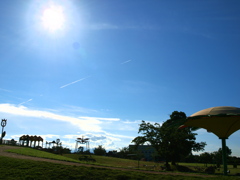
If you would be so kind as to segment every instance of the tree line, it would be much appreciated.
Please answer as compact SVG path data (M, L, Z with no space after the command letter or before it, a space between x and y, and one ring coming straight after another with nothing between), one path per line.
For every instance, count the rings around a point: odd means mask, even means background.
M161 124L157 123L152 124L143 120L139 126L138 133L140 135L133 139L132 142L135 146L135 149L127 147L123 147L118 151L111 151L107 152L105 148L101 145L94 149L94 155L104 155L122 158L134 159L139 160L145 155L138 150L138 146L143 145L150 145L157 151L152 154L154 161L165 161L166 166L169 166L169 162L170 163L175 166L177 162L184 162L203 163L207 166L209 164L215 164L218 168L222 162L222 150L221 148L217 151L210 153L206 152L202 153L199 153L200 151L204 151L205 145L206 147L206 142L196 142L196 138L197 134L196 131L198 128L187 127L182 129L178 128L185 123L187 117L185 113L180 111L174 111L170 116L170 118ZM240 158L230 156L232 151L227 146L227 154L229 163L236 166L240 162ZM193 152L198 152L200 155L194 155Z

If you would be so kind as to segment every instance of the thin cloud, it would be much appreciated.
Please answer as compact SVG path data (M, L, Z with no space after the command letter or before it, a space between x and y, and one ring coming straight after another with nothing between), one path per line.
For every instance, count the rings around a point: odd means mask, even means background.
M89 113L87 114L91 113L91 114L99 112L97 111L99 110L85 108L83 107L69 105L65 105L66 108L63 108L59 110L63 112L65 111L69 112L82 113Z
M119 30L117 29L129 30L127 29L132 30L144 29L149 30L161 30L162 28L163 27L148 25L129 25L131 26L127 25L121 25L106 23L95 23L91 24L87 24L84 26L83 27L87 29L94 30Z
M111 135L107 135L106 133L102 132L100 133L102 134L96 133L90 133L79 135L74 134L76 135L69 134L71 135L64 135L62 138L66 140L67 139L72 140L77 138L80 137L84 136L84 138L89 138L90 145L90 149L95 149L93 148L100 146L98 145L102 145L107 149L118 149L120 148L116 146L115 143L118 142L121 144L124 144L121 146L125 146L125 144L123 142L123 137L119 138L120 137L115 137ZM70 147L73 149L75 149L75 144L77 143L72 143L68 142ZM131 140L133 139L132 137ZM64 143L64 140L63 141ZM64 144L65 146L65 143Z
M125 120L127 121L122 121L122 123L127 124L136 124L140 125L141 124L143 120L138 120L133 121ZM144 121L147 123L155 124L156 122L145 120ZM160 123L159 123L160 125L162 124Z
M132 139L136 138L134 136L130 136L124 135L116 134L105 132L106 135L112 137L117 138L121 138Z
M11 91L6 89L0 88L0 91L11 92L13 91Z
M28 100L19 104L20 105L24 104L33 100L31 99Z
M96 132L103 132L101 125L102 125L103 121L117 121L121 119L116 118L112 118L92 117L78 117L78 118L70 116L60 115L52 112L37 110L30 109L24 106L18 106L10 104L0 104L0 112L21 116L32 117L38 118L55 120L65 122L71 123L73 125L79 128L83 131Z
M64 88L68 86L76 83L84 80L90 77L89 75L88 77L82 78L78 80L72 82L64 85L59 88Z
M132 121L127 120L125 121L121 121L125 124L141 124L142 120L138 120Z
M79 117L79 118L87 120L97 120L110 121L118 121L121 119L117 118L108 118L94 117Z
M128 60L123 62L120 64L125 64L131 62L133 60Z
M115 25L106 23L97 23L99 24L94 24L90 25L90 29L96 30L100 30L113 29L119 29L119 27Z

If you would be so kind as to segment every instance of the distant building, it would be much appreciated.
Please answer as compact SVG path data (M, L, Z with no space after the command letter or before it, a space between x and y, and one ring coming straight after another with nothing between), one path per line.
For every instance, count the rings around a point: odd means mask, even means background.
M156 152L155 148L150 145L137 145L139 146L133 145L129 145L129 149L135 150L143 154L143 158L144 157L146 161L153 161L155 156L157 155L157 150ZM136 148L137 146L137 150Z

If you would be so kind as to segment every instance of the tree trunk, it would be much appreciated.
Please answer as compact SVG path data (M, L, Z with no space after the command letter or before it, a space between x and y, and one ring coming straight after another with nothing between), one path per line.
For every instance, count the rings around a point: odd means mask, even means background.
M168 171L172 170L171 169L171 167L168 161L166 159L166 164L165 164L167 172Z

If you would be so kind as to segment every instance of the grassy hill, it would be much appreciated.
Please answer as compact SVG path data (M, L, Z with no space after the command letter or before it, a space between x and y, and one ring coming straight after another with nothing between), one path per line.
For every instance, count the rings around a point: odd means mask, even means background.
M58 164L47 162L34 161L21 159L17 159L6 157L2 157L0 153L0 179L65 179L81 179L88 180L93 179L119 180L138 179L145 180L164 179L168 180L172 179L176 180L181 179L219 179L240 179L234 176L230 177L219 176L209 177L210 176L202 177L194 176L194 174L188 173L182 173L182 175L178 175L174 173L166 175L162 174L154 174L141 172L118 170L109 169L109 168L88 167L72 165L66 165ZM21 154L60 160L65 161L79 162L78 159L79 155L73 154L64 155L62 156L49 153L28 148L22 148L18 149L13 149L9 151ZM102 166L122 167L127 168L136 168L138 164L138 161L107 157L99 156L93 156L97 161L95 164ZM141 169L143 169L143 164L147 164L147 162L140 162ZM148 163L149 165L155 163Z
M140 161L125 159L111 157L101 156L91 155L92 158L96 160L96 162L95 163L91 162L81 161L77 160L82 156L78 154L67 154L59 155L50 153L43 151L36 150L31 148L21 147L23 148L17 149L11 149L7 151L10 152L25 155L44 158L53 159L64 161L75 162L79 163L92 164L104 166L118 167L129 168L141 168L145 165L147 165L152 166L157 164L153 162Z

